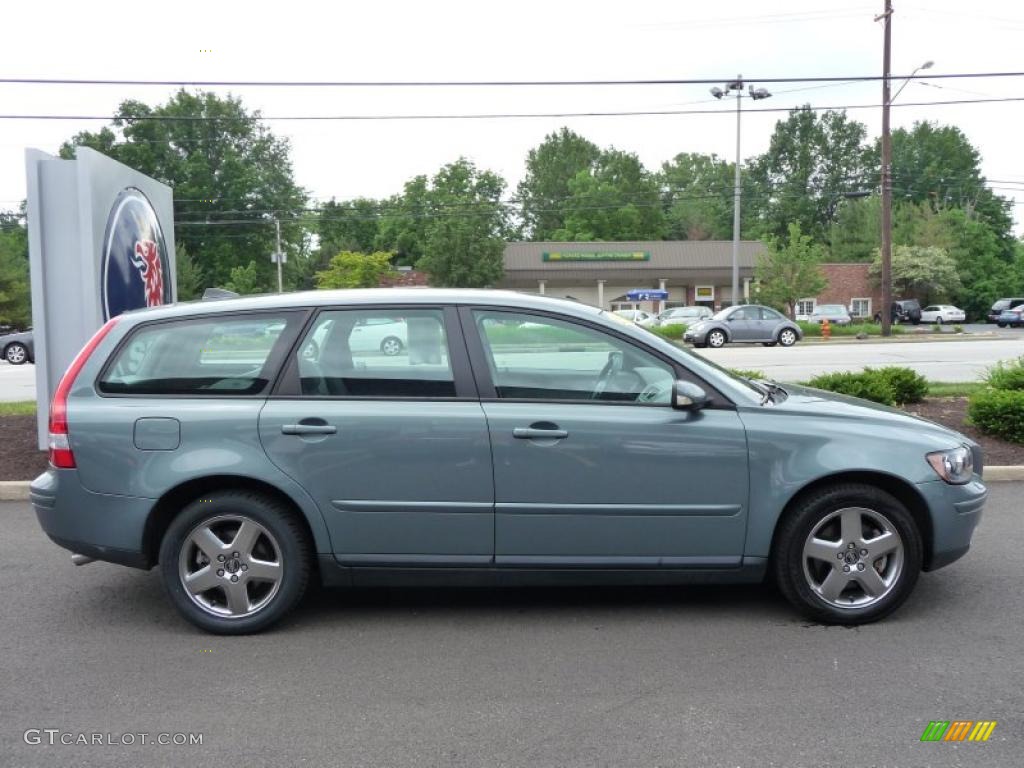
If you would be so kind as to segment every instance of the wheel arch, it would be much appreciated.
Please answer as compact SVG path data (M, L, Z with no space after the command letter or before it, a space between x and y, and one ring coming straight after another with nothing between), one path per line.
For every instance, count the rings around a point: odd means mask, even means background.
M922 537L923 559L923 570L930 570L934 546L934 534L931 517L924 498L913 484L897 476L879 471L863 470L854 470L835 473L814 479L803 486L791 495L774 525L769 552L769 558L774 558L777 543L776 538L782 523L805 498L829 486L850 483L859 483L874 486L890 494L903 504L911 515Z
M303 527L311 542L316 545L317 537L303 508L292 496L269 482L246 476L218 474L194 478L181 483L165 492L154 505L147 518L143 534L143 552L150 566L158 564L160 544L164 534L175 516L190 502L209 492L221 490L246 490L263 494L280 502L289 508Z

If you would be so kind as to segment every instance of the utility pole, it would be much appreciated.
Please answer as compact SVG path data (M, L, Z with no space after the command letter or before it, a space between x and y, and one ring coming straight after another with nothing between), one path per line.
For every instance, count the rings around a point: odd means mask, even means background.
M275 260L277 264L277 271L278 293L283 293L283 272L282 268L283 254L281 243L281 237L280 222L278 218L275 218L276 240L276 245Z
M893 11L891 0L885 0L885 11L876 21L882 18L884 25L882 113L881 160L881 279L881 336L891 336L892 274L892 193L891 172L892 152L890 122L891 90L890 82L891 68L891 19Z

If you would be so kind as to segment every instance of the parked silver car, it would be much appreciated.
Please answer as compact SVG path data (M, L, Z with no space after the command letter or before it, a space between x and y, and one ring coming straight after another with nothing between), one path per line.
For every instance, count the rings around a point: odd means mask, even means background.
M848 325L852 323L852 319L845 306L838 304L821 304L816 306L813 312L808 319L809 322L820 324L826 319L832 324L837 325Z
M27 362L34 363L34 333L30 330L24 332L14 333L0 336L0 357L13 365L21 365Z
M690 325L701 320L705 320L712 317L713 313L709 308L702 306L690 306L686 307L676 307L665 310L658 314L656 325L663 327L682 324Z
M759 305L742 305L722 310L709 319L700 321L688 327L683 336L684 341L692 343L696 346L718 348L727 343L761 343L766 346L780 345L784 347L791 346L804 337L799 326L774 309Z

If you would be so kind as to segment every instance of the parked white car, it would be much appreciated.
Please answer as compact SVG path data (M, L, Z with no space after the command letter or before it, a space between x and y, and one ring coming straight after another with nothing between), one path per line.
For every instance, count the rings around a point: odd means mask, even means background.
M636 309L620 309L613 312L615 314L633 322L641 326L647 326L656 324L657 317L642 310Z
M966 319L966 315L963 309L950 305L930 305L925 307L922 311L921 321L925 323L963 323Z
M655 324L662 327L681 324L690 325L702 320L712 317L713 313L709 308L702 306L694 306L690 307L676 307L668 309L658 314L656 320Z

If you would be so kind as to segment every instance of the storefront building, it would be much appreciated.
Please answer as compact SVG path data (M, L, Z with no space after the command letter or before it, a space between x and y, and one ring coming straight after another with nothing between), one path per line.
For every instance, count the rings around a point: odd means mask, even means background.
M672 306L701 305L717 310L733 304L731 287L732 241L693 241L569 242L515 242L507 245L504 254L505 275L497 287L568 298L606 309L639 308L656 311ZM740 303L750 301L755 262L765 247L760 241L742 241L739 246L739 277ZM626 294L635 289L654 289L668 292L665 300L632 302Z

